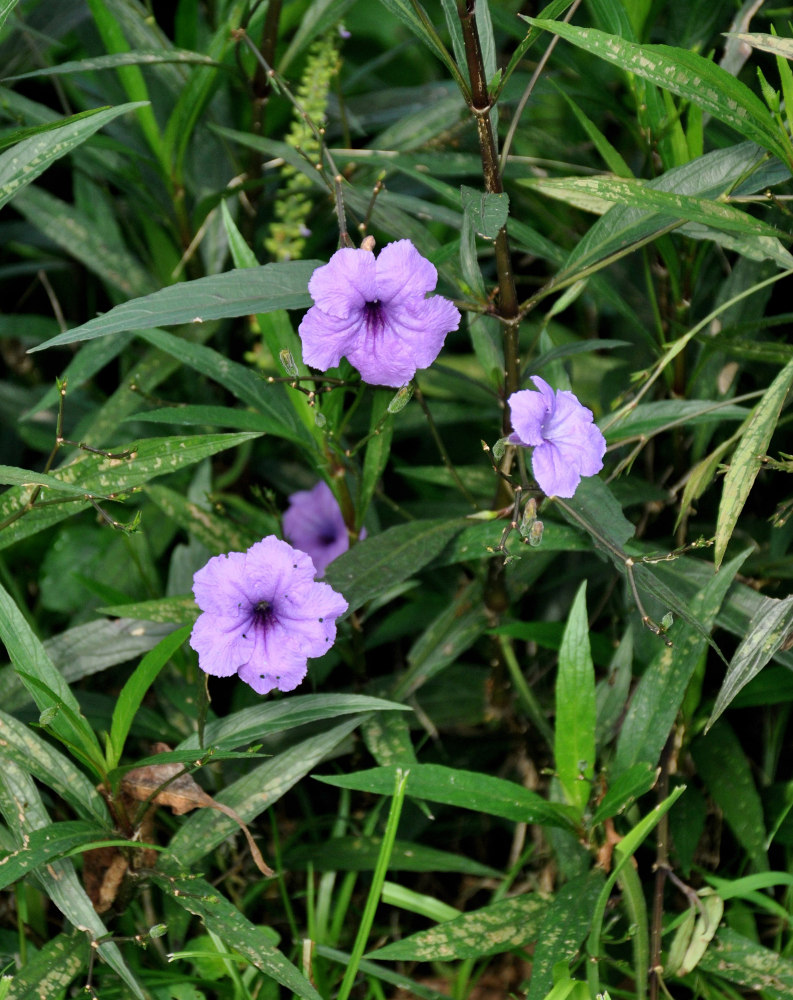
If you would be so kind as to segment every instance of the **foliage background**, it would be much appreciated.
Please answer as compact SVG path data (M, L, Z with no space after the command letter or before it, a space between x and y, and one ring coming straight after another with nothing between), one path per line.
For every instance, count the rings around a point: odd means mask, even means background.
M791 990L791 600L788 393L793 374L790 340L790 8L707 0L528 4L337 0L182 0L167 9L130 0L0 0L0 255L2 383L0 394L0 634L9 662L0 672L0 777L3 986L6 996L260 997L486 997L486 991L531 998L790 996ZM195 615L191 576L208 558L277 532L289 493L328 480L359 542L326 575L351 605L335 649L313 664L302 692L263 700L236 682L205 681L185 640ZM412 239L466 315L435 365L417 376L414 399L355 383L310 397L296 332L311 272L337 249L342 215L353 238ZM536 373L590 405L610 445L603 474L582 484L572 501L541 504L542 542L528 546L521 499L501 477L504 397ZM207 794L247 822L276 876L262 877L234 818L209 806L181 814L170 801L145 818L125 773L145 765L187 769ZM523 456L514 456L512 483L532 487ZM179 806L207 804L189 783Z

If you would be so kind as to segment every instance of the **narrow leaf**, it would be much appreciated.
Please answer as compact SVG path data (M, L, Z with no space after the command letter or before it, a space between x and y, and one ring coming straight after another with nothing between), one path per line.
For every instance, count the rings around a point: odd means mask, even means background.
M516 783L484 774L438 765L420 764L410 766L409 794L416 797L485 813L514 821L571 828L575 811L571 807L546 801L543 797ZM334 786L386 795L391 794L395 769L391 767L381 767L342 776L313 776L318 780Z
M277 801L315 766L337 747L359 724L361 716L354 716L328 730L297 743L285 751L271 758L224 789L216 797L218 802L233 809L245 823L249 822ZM177 861L181 867L191 868L220 843L238 830L237 823L225 815L206 809L194 812L169 842L168 856Z
M582 815L589 799L595 763L595 727L596 717L594 668L590 651L588 622L586 607L586 580L579 588L566 624L559 654L559 663L556 690L556 707L554 751L558 776L567 799Z
M79 145L101 128L123 114L142 105L138 103L128 103L115 108L105 108L83 113L63 121L57 127L24 139L0 156L0 208L12 199L16 192L33 181L53 163Z
M721 809L726 822L757 868L763 872L769 869L763 805L755 783L750 764L733 729L724 719L720 719L707 734L694 741L691 750L696 766L710 794Z
M90 72L134 65L153 65L169 63L216 65L210 57L203 54L179 49L145 50L140 49L133 51L116 53L73 61L65 61L55 65L13 76L3 78L3 83L48 76Z
M767 597L749 624L746 635L740 643L733 656L707 725L706 732L745 685L749 683L781 648L788 642L793 624L793 595L782 600Z
M186 877L183 883L179 878L167 878L154 874L151 879L181 907L200 918L204 926L227 943L228 947L244 957L251 965L303 1000L322 1000L321 996L299 971L272 943L270 937L248 920L237 907L228 901L207 882L192 875Z
M537 893L527 893L508 898L454 918L369 953L368 957L376 960L445 961L457 959L475 959L522 947L538 937L541 922L548 908L548 902Z
M762 101L745 85L719 66L694 52L663 45L639 45L601 31L553 21L525 18L532 24L556 34L575 45L693 103L734 129L740 134L767 149L785 163L789 162L790 152Z
M62 933L45 942L35 955L28 955L24 967L15 973L4 1000L59 1000L73 980L87 967L90 951L90 945L84 933L74 930L69 934Z
M544 1000L554 984L553 967L560 962L571 962L576 956L589 928L592 912L603 883L604 875L600 870L595 869L582 876L570 880L558 889L543 918L532 959L531 979L526 1000Z
M431 520L419 520L390 528L376 536L367 538L339 557L328 568L325 579L335 589L343 594L349 605L349 615L363 604L413 575L440 553L448 542L466 526L462 519L435 519Z
M701 631L684 623L676 635L673 647L662 646L641 678L632 698L620 732L614 764L614 774L618 776L643 761L655 768L684 697L690 680L706 648L707 636L713 625L724 598L749 551L745 551L716 574L688 605L690 614L700 625Z
M38 639L6 590L0 584L0 638L4 644L11 660L41 712L53 708L57 710L50 723L51 729L61 738L74 745L95 762L101 761L101 752L95 733L81 712L79 704L61 675L47 655Z
M745 937L728 927L724 927L718 933L700 960L698 968L756 993L760 991L770 1000L787 1000L793 993L793 962L760 944L752 938Z
M118 696L113 712L110 735L110 746L114 755L110 767L118 766L124 745L135 716L149 688L167 662L186 640L191 630L187 626L176 630L162 639L141 661L125 684Z
M120 304L107 312L32 349L34 351L92 339L129 330L147 330L161 326L206 322L217 319L244 316L254 313L265 313L276 309L307 308L312 304L307 288L312 273L323 262L310 260L273 263L254 268L235 270L169 286L149 295Z
M777 237L781 235L779 230L724 202L708 200L674 192L664 191L632 178L600 177L572 177L568 178L541 178L519 181L523 185L550 197L557 198L586 210L601 211L600 203L617 204L662 214L671 219L681 219L720 229L758 236Z
M790 361L777 376L753 412L732 458L724 483L718 514L714 550L714 560L716 568L720 566L739 517L761 467L778 420L781 409L793 380L793 361Z

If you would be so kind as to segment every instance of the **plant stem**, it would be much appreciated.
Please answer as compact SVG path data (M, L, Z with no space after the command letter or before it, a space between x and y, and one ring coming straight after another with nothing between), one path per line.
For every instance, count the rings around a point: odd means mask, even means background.
M481 155L486 193L501 194L503 189L497 146L490 115L493 101L489 93L482 50L475 18L476 0L458 0L458 13L461 24L471 88L469 106L476 123ZM498 315L504 326L505 379L503 397L504 401L519 388L520 364L518 344L519 306L512 269L510 249L506 226L499 230L495 240L495 256L499 289ZM510 431L509 414L504 406L503 429L505 436Z
M395 787L392 802L371 885L348 965L336 1000L347 1000L357 975L359 965L364 953L375 914L380 898L394 844L407 786L408 772L397 767L395 778Z

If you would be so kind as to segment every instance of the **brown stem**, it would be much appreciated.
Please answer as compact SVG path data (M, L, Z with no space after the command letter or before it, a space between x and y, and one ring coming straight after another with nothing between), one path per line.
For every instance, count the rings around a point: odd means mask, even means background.
M476 121L486 193L504 193L496 141L493 131L490 113L493 103L488 88L483 55L475 17L476 0L458 0L458 13L461 24L471 88L470 109ZM509 242L506 227L501 227L495 239L495 255L499 288L498 314L504 324L504 344L505 366L504 401L520 387L520 364L518 348L519 307L512 268ZM502 432L508 435L510 428L509 417L505 406Z

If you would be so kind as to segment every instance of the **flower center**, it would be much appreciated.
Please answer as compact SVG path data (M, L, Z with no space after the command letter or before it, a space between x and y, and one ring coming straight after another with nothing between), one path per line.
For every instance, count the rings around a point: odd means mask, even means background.
M376 335L382 332L385 326L385 313L382 305L379 300L375 300L364 304L364 321L367 332Z
M270 602L266 600L260 600L253 606L253 616L256 624L266 624L272 616L272 606Z

